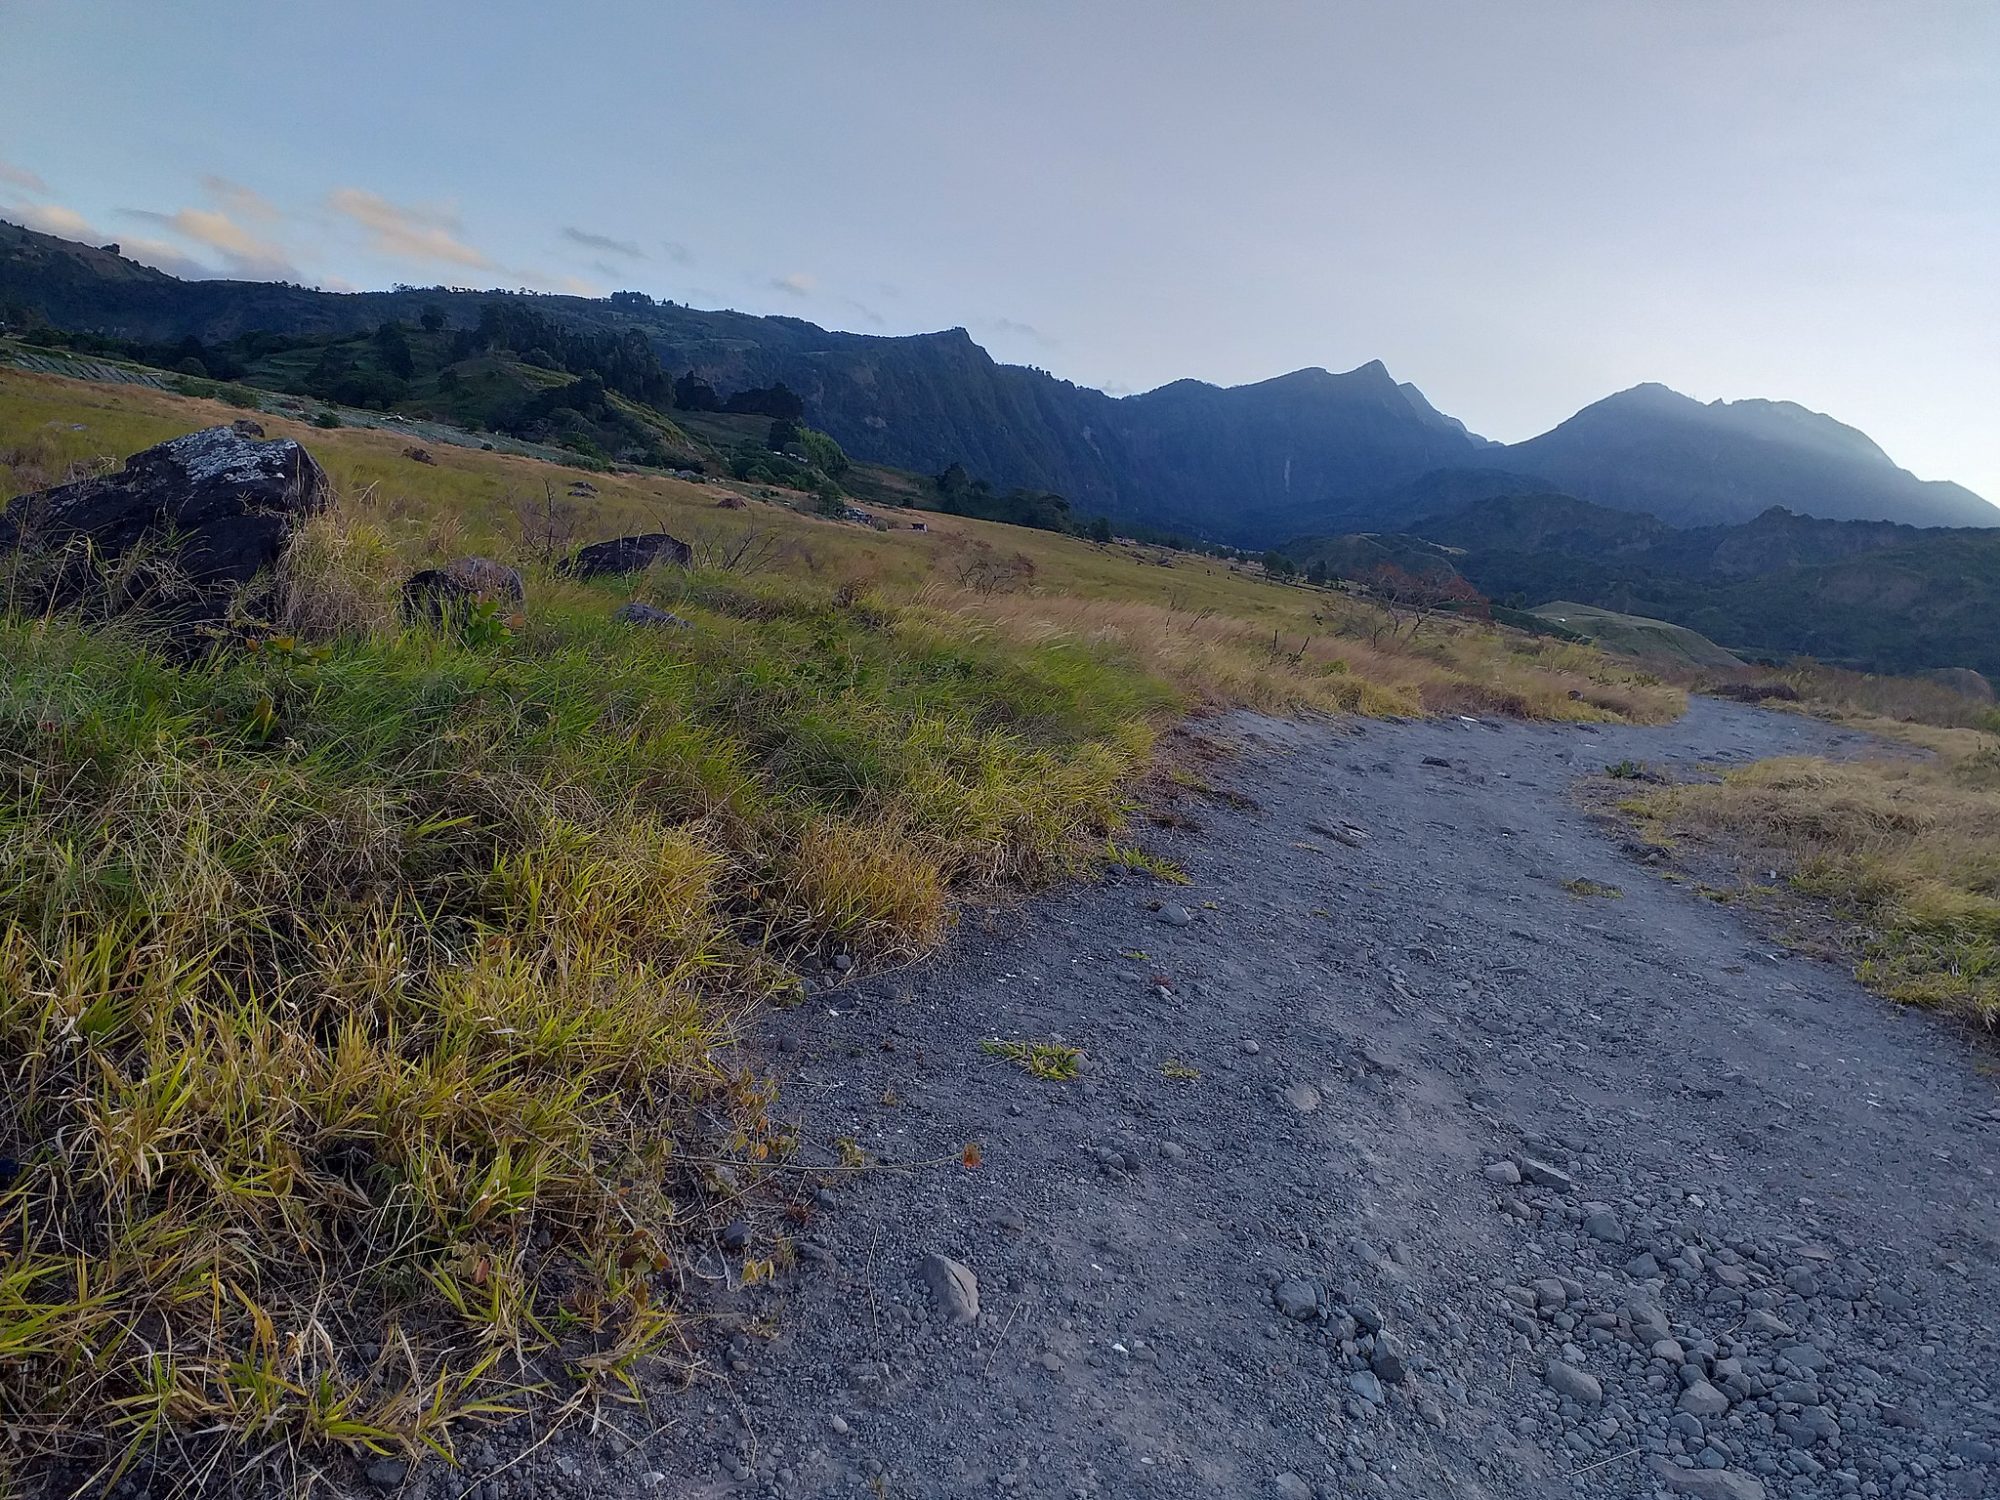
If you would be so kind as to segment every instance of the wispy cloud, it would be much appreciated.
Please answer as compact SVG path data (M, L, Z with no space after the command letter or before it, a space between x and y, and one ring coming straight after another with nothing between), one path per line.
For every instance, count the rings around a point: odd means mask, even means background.
M768 285L772 289L797 297L806 297L813 293L817 285L817 279L812 274L801 272L795 272L770 278Z
M250 232L225 213L217 210L185 208L171 214L135 209L123 210L129 216L157 223L186 239L219 253L229 270L249 279L299 280L299 272L284 247Z
M694 257L690 248L683 243L669 240L662 242L664 252L669 260L679 265L686 266L693 264Z
M844 305L853 311L863 320L873 326L885 326L885 320L880 313L860 300L849 297L842 299Z
M76 211L60 204L21 203L9 206L8 214L27 227L48 234L68 239L98 243L104 238L84 216Z
M572 226L564 226L560 232L565 238L578 245L598 251L612 253L634 259L646 259L645 252L637 244Z
M1047 348L1057 348L1057 342L1046 336L1031 324L1008 317L1001 317L988 320L981 326L992 333L1024 339Z
M282 211L268 199L251 188L214 174L206 174L201 179L203 189L219 208L240 218L263 223L277 223L283 216Z
M0 182L37 194L47 194L50 190L47 183L32 171L0 158Z
M328 206L368 231L370 248L392 259L430 263L441 263L485 270L497 268L491 258L458 237L459 226L455 214L443 207L397 205L367 190L346 186L329 194Z
M196 260L171 243L146 237L127 237L119 242L121 253L126 257L184 279L207 279L216 276L214 268Z

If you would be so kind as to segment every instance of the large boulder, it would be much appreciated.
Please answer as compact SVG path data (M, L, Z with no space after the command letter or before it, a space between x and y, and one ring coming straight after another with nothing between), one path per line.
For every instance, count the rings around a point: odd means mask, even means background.
M17 556L14 595L39 607L85 605L111 612L140 608L183 623L217 623L226 619L248 586L269 576L301 522L330 503L331 485L318 463L294 440L260 442L227 426L188 434L130 456L119 471L20 496L0 511L0 551Z
M579 579L638 572L664 563L685 568L692 562L692 549L688 544L665 533L652 533L623 537L587 545L557 566L560 572Z
M526 599L524 582L520 573L513 568L490 559L477 556L460 557L445 566L443 571L482 602L491 602L515 611L524 608Z
M421 570L403 584L402 613L406 623L461 627L481 604L491 604L503 615L517 615L525 606L525 586L517 570L484 557L469 556L454 560L442 568Z

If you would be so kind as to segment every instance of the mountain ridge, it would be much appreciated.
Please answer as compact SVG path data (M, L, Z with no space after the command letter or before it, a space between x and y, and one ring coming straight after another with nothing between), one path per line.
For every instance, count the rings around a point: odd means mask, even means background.
M931 473L954 463L995 483L1063 494L1080 509L1245 546L1266 546L1364 514L1396 526L1396 495L1428 474L1482 470L1683 525L1748 519L1776 502L1831 517L2000 526L2000 511L1959 485L1915 480L1860 432L1788 402L1700 403L1655 384L1612 395L1526 442L1502 446L1472 432L1374 359L1341 373L1314 366L1229 388L1189 378L1119 398L1030 367L997 362L963 327L900 336L828 330L803 319L688 307L630 292L599 299L434 287L334 294L281 283L182 280L99 249L0 224L0 306L65 327L153 340L228 338L251 329L288 333L365 331L385 320L413 320L430 304L464 326L493 298L522 298L549 315L604 330L641 333L671 370L690 370L721 389L784 383L804 397L810 418L858 459Z

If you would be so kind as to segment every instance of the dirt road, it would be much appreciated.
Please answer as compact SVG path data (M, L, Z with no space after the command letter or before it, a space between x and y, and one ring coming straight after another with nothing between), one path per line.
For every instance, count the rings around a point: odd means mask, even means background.
M496 1493L836 1496L1971 1496L2000 1494L2000 1218L1995 1209L2000 1089L1962 1037L1871 998L1836 968L1779 953L1738 915L1636 864L1573 801L1575 780L1616 760L1727 761L1853 745L1853 737L1799 718L1702 701L1676 726L1604 731L1466 722L1310 728L1239 717L1203 731L1246 751L1211 773L1237 799L1190 802L1204 827L1145 839L1193 877L1184 889L1135 874L968 921L950 955L917 971L828 993L771 1021L764 1043L816 1151L844 1136L877 1161L934 1164L833 1178L805 1220L752 1223L750 1253L788 1235L802 1260L773 1286L717 1294L715 1312L735 1338L691 1393L658 1397L641 1448L618 1436L562 1438L504 1476ZM980 1048L990 1039L1063 1039L1087 1057L1075 1081L1042 1081ZM929 1256L944 1255L977 1276L977 1321L951 1321L957 1284ZM1623 889L1620 899L1572 895L1577 878Z

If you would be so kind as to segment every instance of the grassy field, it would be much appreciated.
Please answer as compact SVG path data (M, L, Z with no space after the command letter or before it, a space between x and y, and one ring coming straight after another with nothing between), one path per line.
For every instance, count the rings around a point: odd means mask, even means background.
M1789 756L1730 770L1716 783L1655 788L1623 804L1663 842L1691 840L1725 851L1740 868L1784 874L1780 904L1807 918L1850 958L1860 981L1897 1002L1935 1008L1989 1033L2000 1026L2000 715L1992 706L1933 683L1806 666L1784 673L1732 672L1722 686L1774 694L1765 701L1868 730L1891 743L1881 753L1851 761ZM1738 885L1746 894L1762 882L1754 875Z
M462 1425L522 1405L626 1391L639 1360L673 1345L675 1278L745 1195L777 1191L795 1143L733 1037L755 1007L792 1002L827 962L879 965L926 951L948 932L962 892L1083 875L1121 824L1157 734L1203 708L1665 719L1680 693L1597 652L1446 620L1397 637L1365 602L1272 583L1213 561L927 515L928 532L829 521L717 486L611 474L572 498L574 470L443 445L425 466L389 431L313 430L264 417L323 461L341 500L301 536L280 582L283 617L238 651L177 665L129 630L88 631L63 618L0 618L0 1282L0 1477L49 1456L104 1474L141 1460L165 1472L299 1454L450 1450ZM163 393L0 372L0 500L241 412ZM507 559L527 575L526 616L450 636L399 627L396 591L409 570L470 552ZM575 544L640 529L667 529L695 544L697 566L599 586L561 581L549 565ZM611 611L636 596L691 622L668 632L617 625Z

